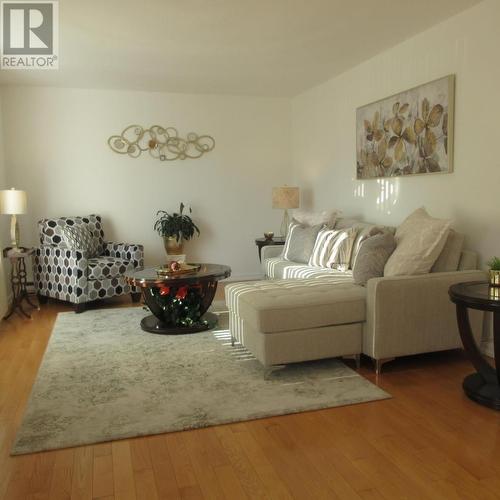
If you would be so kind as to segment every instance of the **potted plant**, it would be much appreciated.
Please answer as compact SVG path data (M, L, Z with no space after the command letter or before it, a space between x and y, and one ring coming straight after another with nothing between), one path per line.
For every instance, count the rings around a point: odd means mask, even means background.
M495 256L486 264L490 267L489 276L490 285L500 287L500 258Z
M154 225L154 229L159 235L163 237L165 249L168 255L179 255L183 253L184 242L193 238L195 234L200 235L199 227L194 223L190 216L183 213L185 206L181 201L179 212L175 212L171 214L165 211L161 210L157 212L157 219ZM189 213L192 213L190 206Z

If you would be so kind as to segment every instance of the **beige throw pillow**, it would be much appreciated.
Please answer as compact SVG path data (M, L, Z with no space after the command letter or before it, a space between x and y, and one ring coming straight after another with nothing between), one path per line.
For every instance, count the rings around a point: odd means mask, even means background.
M449 233L451 221L433 218L428 215L426 210L422 207L411 214L397 229L395 235L397 246L395 250L389 258L384 269L384 276L412 275L425 274L429 272L440 254L443 248Z
M464 243L465 237L463 234L450 229L447 239L442 251L433 266L430 272L445 272L456 271L458 268L461 255Z
M316 241L309 260L309 265L315 267L326 267L335 269L345 271L349 268L354 241L358 232L354 228L350 228L343 230L333 230L325 227L319 231Z
M333 210L318 212L308 212L300 210L295 210L293 216L294 220L301 224L309 226L324 225L333 228L335 225L337 218L340 213L340 210Z

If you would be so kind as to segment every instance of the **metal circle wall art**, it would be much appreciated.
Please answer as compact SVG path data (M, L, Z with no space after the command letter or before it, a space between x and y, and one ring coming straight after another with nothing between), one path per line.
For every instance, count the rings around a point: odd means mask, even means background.
M185 139L178 136L178 131L172 127L165 128L158 125L154 125L147 129L137 125L130 125L124 129L120 135L111 136L108 140L109 147L115 152L121 154L126 154L133 158L139 157L143 152L148 151L151 156L162 161L168 161L200 158L205 153L209 152L215 148L215 140L210 135L199 135L190 131Z

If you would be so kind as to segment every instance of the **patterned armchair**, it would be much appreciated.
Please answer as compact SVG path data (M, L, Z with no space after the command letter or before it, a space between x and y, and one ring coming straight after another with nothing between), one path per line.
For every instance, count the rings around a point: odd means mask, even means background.
M100 215L91 215L87 217L64 217L56 219L44 219L38 222L41 245L35 249L34 260L34 280L40 302L45 303L50 297L75 303L75 312L82 312L88 302L104 298L131 293L134 303L140 299L140 292L126 283L124 276L126 272L143 266L143 245L105 242ZM77 227L85 225L96 249L97 256L91 257L83 250L67 247L62 229L67 226Z

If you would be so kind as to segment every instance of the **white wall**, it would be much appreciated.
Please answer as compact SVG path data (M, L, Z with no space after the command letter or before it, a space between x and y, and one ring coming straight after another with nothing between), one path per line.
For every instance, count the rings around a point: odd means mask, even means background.
M335 78L296 97L292 103L292 134L294 181L303 188L305 204L314 208L341 208L345 214L358 215L369 221L397 225L415 208L424 205L433 216L453 219L455 227L467 235L466 246L479 252L481 266L493 255L500 255L500 156L498 148L500 141L498 121L500 114L500 67L498 63L500 4L497 0L488 0L414 37ZM456 74L455 173L363 181L355 180L356 153L355 134L355 109L360 106L451 73Z
M18 87L2 89L3 100L5 153L8 169L7 184L28 191L29 215L20 218L22 244L36 243L36 221L42 217L95 213L103 215L107 239L145 244L146 264L155 265L164 259L162 241L152 228L157 209L176 210L181 201L192 206L194 220L199 223L202 234L198 240L187 243L188 259L230 264L235 278L259 276L258 256L253 239L267 230L279 231L281 213L271 209L271 187L290 182L290 104L288 99L193 95L113 91ZM112 152L107 145L108 136L120 133L129 124L175 126L181 135L191 132L211 134L216 140L215 149L200 159L160 163L147 154L135 160Z
M499 203L500 167L498 120L500 113L500 66L498 62L500 2L493 0L482 3L397 46L341 75L295 98L292 103L292 132L294 181L304 189L304 201L312 207L340 207L345 213L359 215L370 221L398 224L414 209L424 205L433 216L453 218L456 228L468 234L467 245L479 251L482 263L494 254L500 254L500 207ZM396 178L385 180L355 181L356 152L355 135L355 109L360 106L451 73L456 73L455 173Z

